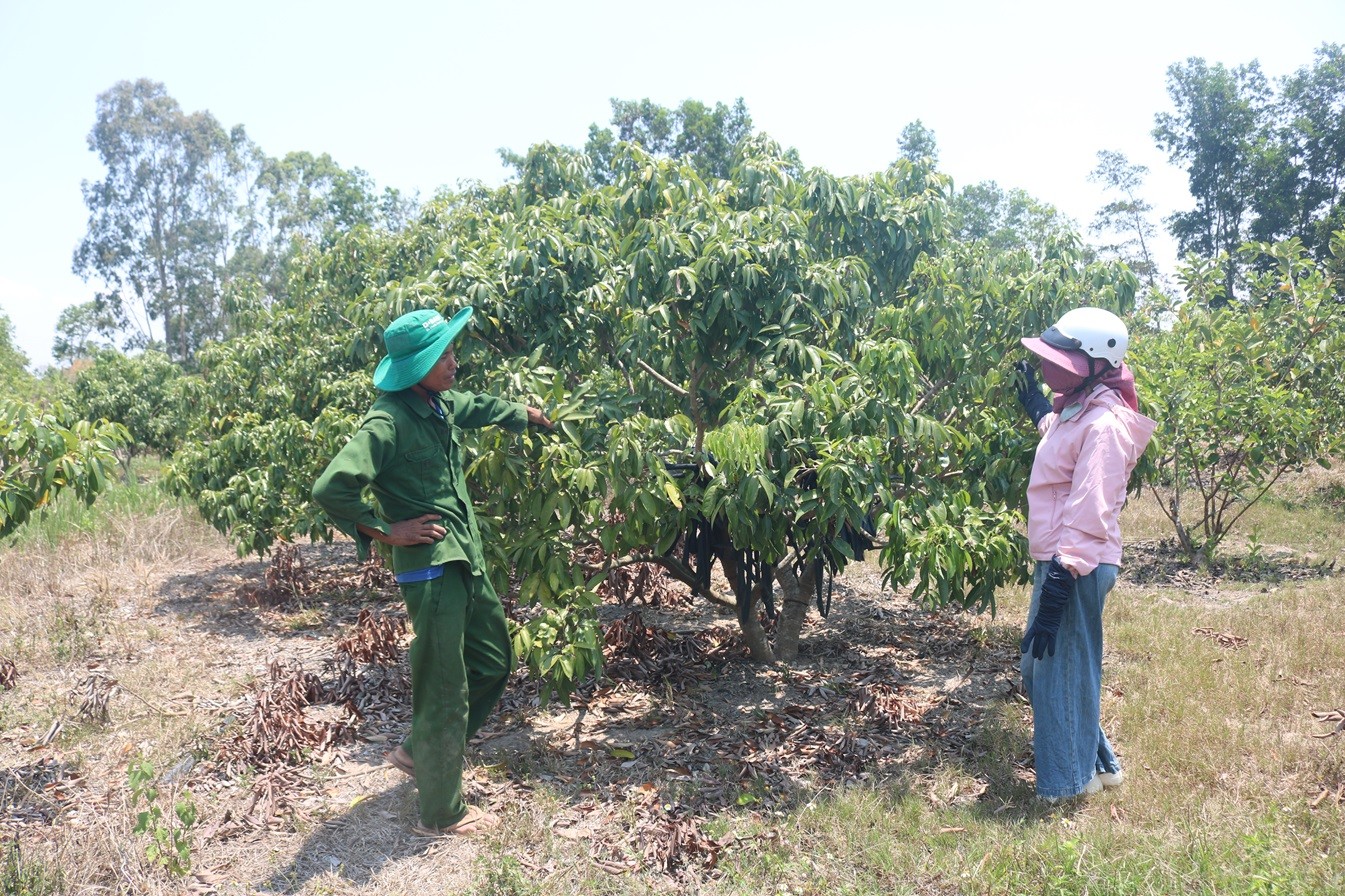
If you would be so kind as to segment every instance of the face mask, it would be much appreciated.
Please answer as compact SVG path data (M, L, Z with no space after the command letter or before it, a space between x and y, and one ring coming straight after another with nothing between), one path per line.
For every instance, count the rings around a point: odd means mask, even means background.
M1042 379L1053 392L1058 395L1067 395L1078 389L1084 382L1084 377L1072 371L1058 365L1047 359L1043 358L1041 362L1042 374Z

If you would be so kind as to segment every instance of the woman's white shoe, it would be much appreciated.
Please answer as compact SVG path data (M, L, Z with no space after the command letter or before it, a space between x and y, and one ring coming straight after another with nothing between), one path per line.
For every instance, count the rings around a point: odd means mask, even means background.
M1043 802L1051 804L1057 803L1067 799L1095 795L1103 791L1104 785L1099 774L1095 774L1091 780L1087 783L1082 791L1074 797L1049 797L1038 795L1037 799Z

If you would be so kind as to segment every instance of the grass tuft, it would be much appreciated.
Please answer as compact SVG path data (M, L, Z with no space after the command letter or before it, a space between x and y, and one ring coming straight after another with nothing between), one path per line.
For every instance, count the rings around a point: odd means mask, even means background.
M4 856L0 863L0 892L12 896L52 896L64 892L64 880L59 868L53 868L40 861L24 858L21 854L19 841L14 839L3 846Z

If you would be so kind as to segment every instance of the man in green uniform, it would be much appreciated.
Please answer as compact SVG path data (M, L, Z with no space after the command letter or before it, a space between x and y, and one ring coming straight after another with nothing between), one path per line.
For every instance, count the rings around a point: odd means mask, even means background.
M374 372L374 385L382 391L355 434L316 481L311 494L339 529L355 539L362 560L374 539L392 546L393 568L416 636L409 651L413 717L410 741L389 754L388 760L417 779L421 824L413 829L422 834L472 834L498 825L497 816L461 801L461 781L465 745L498 702L514 662L504 611L485 571L480 536L463 473L462 430L495 424L519 433L529 425L552 426L541 410L519 403L452 390L457 368L452 342L473 315L468 306L447 320L435 310L417 310L397 318L384 332L387 353ZM377 510L364 499L366 486L377 499Z

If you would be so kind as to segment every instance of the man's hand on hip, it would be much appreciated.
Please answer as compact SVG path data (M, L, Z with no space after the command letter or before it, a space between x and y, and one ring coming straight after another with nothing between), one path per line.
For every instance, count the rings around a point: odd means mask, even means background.
M447 529L435 522L441 518L438 514L431 513L412 519L400 521L390 525L388 534L370 533L376 539L390 545L399 546L410 546L422 544L431 544L443 539Z

